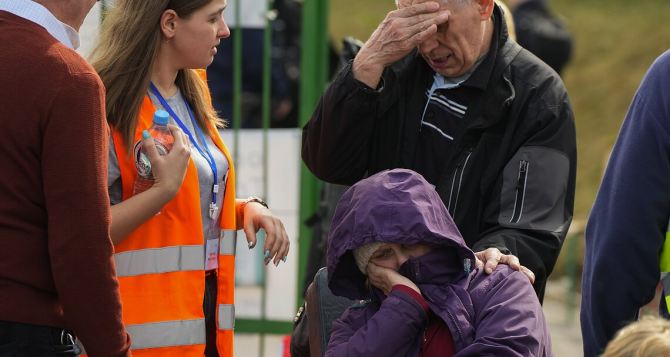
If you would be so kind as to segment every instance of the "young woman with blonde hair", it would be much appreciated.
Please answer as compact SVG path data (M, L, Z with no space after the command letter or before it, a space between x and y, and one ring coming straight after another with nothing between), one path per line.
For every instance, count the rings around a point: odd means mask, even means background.
M264 201L254 197L245 200L235 198L235 174L231 157L216 128L224 125L210 104L207 86L196 69L203 69L212 62L218 43L231 34L222 17L227 0L119 0L105 20L100 42L93 54L92 62L106 86L107 117L112 134L108 180L112 212L111 236L116 248L115 257L123 304L124 321L131 335L134 356L232 356L233 322L235 231L243 228L250 248L256 245L256 232L262 228L267 234L264 247L265 264L286 261L289 243L283 224L269 211ZM170 113L170 129L175 139L173 149L165 156L159 155L148 132L156 108ZM132 194L137 175L134 162L141 145L150 160L155 182L152 187L142 193Z

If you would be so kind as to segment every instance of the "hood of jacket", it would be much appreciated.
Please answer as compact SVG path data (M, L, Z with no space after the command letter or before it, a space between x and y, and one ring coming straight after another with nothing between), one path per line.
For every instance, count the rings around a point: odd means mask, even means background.
M433 250L424 256L410 259L401 266L400 272L416 283L444 283L467 277L475 263L474 253L467 247L461 235L435 189L420 175L410 170L402 169L395 169L381 172L358 182L346 191L338 203L331 225L328 242L327 264L329 275L329 286L334 294L354 299L365 299L370 297L370 291L366 284L366 277L357 267L352 252L356 248L372 242L384 242L408 245L422 243L433 246Z

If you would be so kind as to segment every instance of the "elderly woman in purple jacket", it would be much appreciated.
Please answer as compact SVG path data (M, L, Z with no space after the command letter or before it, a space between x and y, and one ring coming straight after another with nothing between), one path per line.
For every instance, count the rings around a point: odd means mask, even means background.
M475 254L468 248L434 188L419 175L409 170L396 169L379 173L357 183L344 194L337 207L330 231L328 255L329 286L334 294L362 301L348 308L334 324L325 356L552 356L550 338L540 304L527 276L502 264L490 276L475 266Z

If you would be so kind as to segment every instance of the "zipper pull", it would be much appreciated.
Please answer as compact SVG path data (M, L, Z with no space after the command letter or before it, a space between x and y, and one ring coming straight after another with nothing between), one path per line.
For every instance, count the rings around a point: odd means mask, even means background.
M528 168L528 161L524 160L521 160L519 166L519 175L516 187L519 190L523 187Z

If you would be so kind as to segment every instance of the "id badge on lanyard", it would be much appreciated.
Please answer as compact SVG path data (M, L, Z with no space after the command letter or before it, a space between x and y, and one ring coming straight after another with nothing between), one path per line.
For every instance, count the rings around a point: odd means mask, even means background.
M218 263L219 241L219 237L214 239L209 239L206 241L205 262L205 270L212 270L218 268Z

